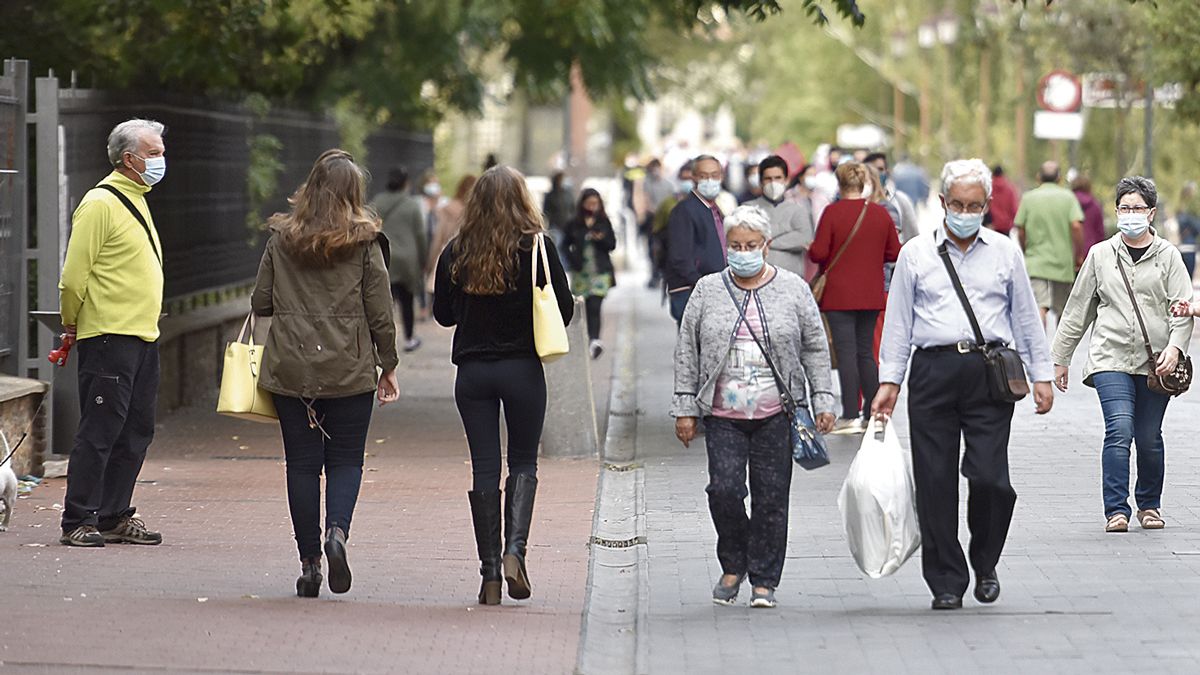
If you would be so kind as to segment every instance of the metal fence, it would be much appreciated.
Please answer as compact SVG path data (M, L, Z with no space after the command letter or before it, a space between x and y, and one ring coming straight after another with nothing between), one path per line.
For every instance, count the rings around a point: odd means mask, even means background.
M20 355L21 333L26 325L23 312L23 276L25 272L25 249L28 230L25 207L27 172L26 152L27 136L25 115L27 95L27 64L8 60L0 77L0 374L20 375Z
M67 207L72 211L84 194L110 170L105 149L107 134L116 123L132 117L153 118L167 125L168 176L147 196L163 245L166 299L170 300L211 289L231 286L254 279L263 239L245 222L250 205L246 187L250 156L248 142L252 135L268 134L278 139L283 147L277 158L282 165L275 195L260 209L263 216L287 208L286 198L304 180L315 158L326 149L338 146L338 132L331 119L293 111L273 111L260 120L239 106L205 101L158 96L141 100L135 95L66 89L59 94L59 117L64 139L63 171L67 185ZM401 161L415 173L433 165L432 136L384 128L368 138L368 168L374 175L385 176L388 166Z

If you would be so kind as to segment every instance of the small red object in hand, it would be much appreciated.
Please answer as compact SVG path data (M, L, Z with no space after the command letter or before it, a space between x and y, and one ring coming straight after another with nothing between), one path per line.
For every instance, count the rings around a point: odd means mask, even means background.
M60 367L65 366L71 349L75 341L75 334L64 333L60 335L61 344L60 347L49 352L48 359L50 362Z

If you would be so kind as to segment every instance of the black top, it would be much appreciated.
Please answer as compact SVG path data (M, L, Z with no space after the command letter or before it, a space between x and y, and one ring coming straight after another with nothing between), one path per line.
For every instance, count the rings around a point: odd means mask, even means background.
M442 326L457 327L453 340L452 361L457 365L474 360L497 360L510 358L537 357L533 339L531 241L524 241L518 253L518 271L509 291L500 295L479 295L467 293L459 284L452 281L450 272L455 256L456 238L451 240L441 253L436 267L433 312L435 320ZM551 281L564 324L569 324L573 314L574 300L556 248L549 236L544 237L549 261ZM538 269L538 287L545 287L546 280L539 260Z
M585 262L585 247L591 246L596 259L597 273L602 274L612 274L614 270L610 253L616 248L616 236L612 225L607 217L597 217L590 228L583 219L576 217L571 220L567 227L564 242L568 262L573 272L582 272ZM599 239L588 239L588 233L598 235Z
M1149 249L1151 245L1149 243L1147 246L1138 248L1133 247L1126 243L1125 245L1134 263L1138 262Z

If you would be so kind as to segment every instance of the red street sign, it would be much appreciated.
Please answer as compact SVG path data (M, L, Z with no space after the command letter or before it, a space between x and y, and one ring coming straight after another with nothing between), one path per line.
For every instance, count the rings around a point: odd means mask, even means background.
M1079 112L1082 101L1082 84L1079 78L1066 70L1056 69L1046 74L1039 82L1037 90L1037 101L1041 109L1052 112Z

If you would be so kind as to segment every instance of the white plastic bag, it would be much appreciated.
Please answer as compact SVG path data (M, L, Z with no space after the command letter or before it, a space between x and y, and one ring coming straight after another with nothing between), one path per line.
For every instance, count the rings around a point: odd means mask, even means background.
M850 550L860 569L874 579L893 574L919 548L921 540L915 505L915 494L910 453L902 447L891 424L872 420L840 491L838 501ZM882 432L882 441L876 437Z

